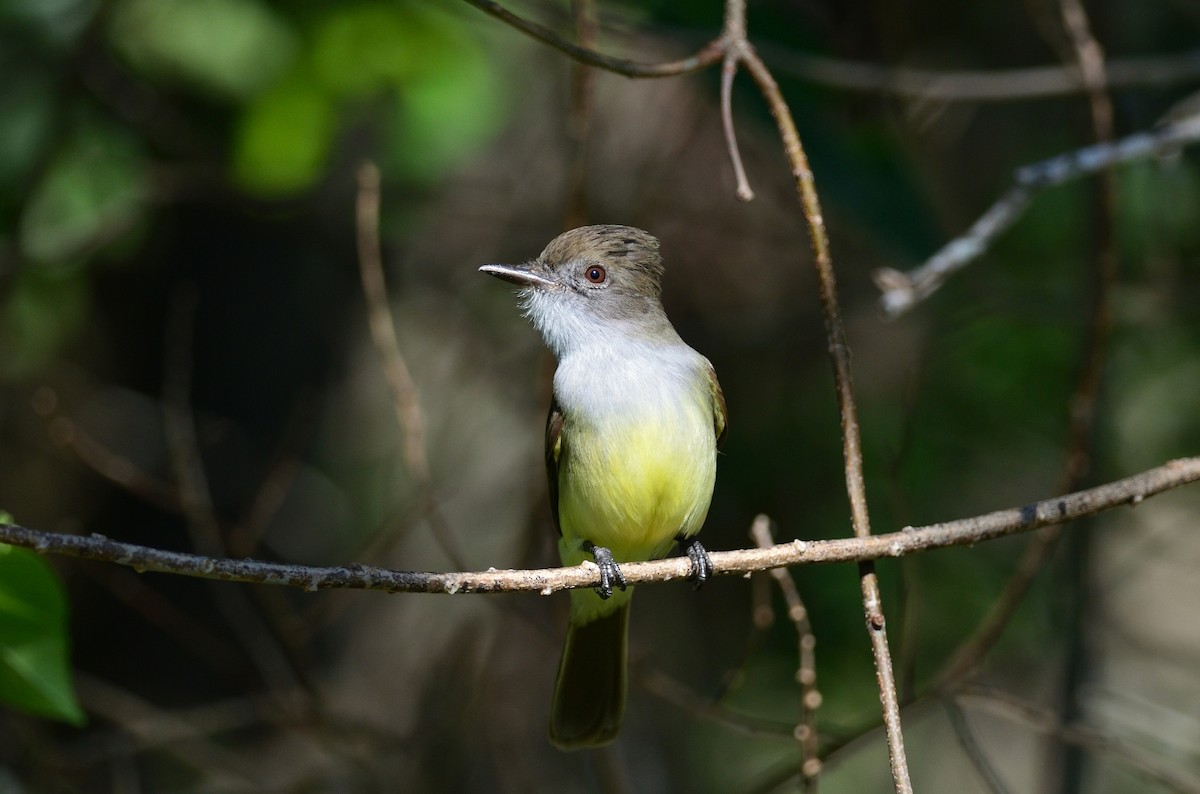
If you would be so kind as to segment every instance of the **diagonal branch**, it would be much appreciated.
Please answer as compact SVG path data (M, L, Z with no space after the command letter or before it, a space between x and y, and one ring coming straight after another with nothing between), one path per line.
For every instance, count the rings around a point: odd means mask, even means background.
M1190 794L1200 794L1200 778L1192 773L1174 770L1148 750L1139 747L1122 737L1107 734L1101 730L1079 722L1064 722L1051 710L994 688L974 686L962 689L957 695L960 700L1007 719L1023 723L1041 732L1088 751L1118 761L1138 773L1148 781L1159 784L1165 790Z
M935 292L951 276L984 254L995 238L1014 224L1039 191L1073 180L1090 176L1120 164L1157 155L1200 141L1200 115L1193 115L1154 130L1141 132L1113 142L1102 142L1020 168L1014 174L1014 183L967 231L944 246L919 267L906 273L890 268L881 268L872 275L880 292L883 310L891 317L899 316Z

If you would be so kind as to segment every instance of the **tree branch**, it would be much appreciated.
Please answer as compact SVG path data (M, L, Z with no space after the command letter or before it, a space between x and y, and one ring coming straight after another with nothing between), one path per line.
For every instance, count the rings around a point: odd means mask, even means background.
M617 58L577 45L546 27L518 16L492 0L465 0L470 4L534 38L562 52L576 61L629 77L640 78L655 78L682 75L701 70L720 61L726 48L723 36L713 40L700 49L695 55L674 61L655 63L645 63Z
M40 531L12 524L0 524L0 542L48 553L120 564L138 570L177 574L213 580L282 585L310 590L345 589L456 594L478 592L537 592L546 595L559 590L598 586L600 579L594 562L563 568L441 573L391 570L356 564L333 567L306 566L246 559L238 560L207 557L113 541L101 535L84 536ZM781 567L829 563L865 562L954 546L967 545L1063 523L1125 505L1136 505L1147 498L1200 479L1200 456L1175 460L1136 475L1095 488L974 517L874 536L810 541L795 540L765 548L710 553L715 575L739 575ZM685 579L691 575L691 562L686 556L653 561L624 563L621 568L630 585Z
M1149 781L1163 786L1167 791L1200 794L1200 779L1190 773L1173 770L1152 753L1131 743L1120 737L1106 734L1102 730L1077 722L1063 723L1052 710L1030 703L1010 694L994 688L972 687L962 689L954 697L1011 720L1022 722L1046 734L1096 754L1115 758Z
M863 472L860 433L855 402L849 350L841 318L829 242L813 174L791 113L774 78L744 35L744 21L736 27L730 20L736 13L744 17L744 0L728 0L726 33L732 37L731 50L755 80L775 119L808 228L818 278L821 303L842 431L845 480L854 534L860 540L870 538L871 532ZM860 562L859 572L864 611L875 664L894 783L897 794L910 794L912 790L903 742L899 702L888 642L880 588L872 560Z
M754 197L754 193L748 181L737 143L732 111L732 88L737 69L738 59L732 52L724 57L721 80L720 101L722 126L730 159L734 172L736 185L735 196L741 201L750 202Z
M808 613L795 582L787 569L775 568L769 572L777 582L786 605L788 617L795 627L798 641L798 664L796 679L801 691L800 720L792 734L799 744L802 760L801 772L803 776L805 794L815 794L822 766L819 754L818 734L816 728L816 712L823 700L816 683L815 647L816 640ZM769 548L774 545L768 516L761 514L755 518L750 531L751 537L759 548Z
M1138 133L1111 143L1099 143L1017 169L1013 186L1005 193L962 235L945 245L922 265L906 273L890 268L881 268L872 275L882 293L881 302L884 311L891 317L899 316L932 294L952 275L985 253L995 238L1012 226L1039 191L1090 175L1123 163L1145 158L1200 141L1200 115L1193 115L1152 131Z
M880 93L919 101L955 102L994 102L1051 98L1088 92L1088 82L1079 64L1056 65L990 70L938 70L896 66L836 58L795 51L789 48L765 45L760 49L776 71L813 83L843 90ZM1114 89L1149 85L1157 88L1174 83L1200 80L1200 50L1191 50L1171 55L1119 59L1106 62L1107 84Z

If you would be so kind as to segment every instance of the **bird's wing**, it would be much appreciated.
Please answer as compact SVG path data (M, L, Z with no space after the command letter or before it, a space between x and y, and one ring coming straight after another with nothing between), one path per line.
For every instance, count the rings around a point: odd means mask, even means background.
M561 457L563 442L562 434L563 422L563 414L556 400L552 400L546 424L545 439L545 459L549 492L550 505L555 527L561 536L561 528L559 516L558 493L558 463Z
M714 369L711 364L706 361L707 365L706 371L713 411L714 421L714 430L718 447L722 446L727 433L727 421L728 417L725 399Z

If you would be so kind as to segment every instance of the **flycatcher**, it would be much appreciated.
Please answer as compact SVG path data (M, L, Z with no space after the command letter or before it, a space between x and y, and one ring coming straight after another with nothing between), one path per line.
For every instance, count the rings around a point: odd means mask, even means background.
M522 265L484 265L479 270L518 285L525 315L534 323L558 361L545 437L545 455L553 516L560 535L559 550L563 565L572 566L592 558L600 569L601 585L597 590L572 590L570 620L552 703L549 731L551 741L564 750L599 745L616 739L625 702L627 628L631 591L617 563L664 557L677 540L685 545L697 585L709 576L712 567L702 546L694 538L707 516L715 480L717 448L726 433L726 406L711 362L683 342L667 318L661 303L662 262L656 237L627 226L605 225L573 229L554 239L537 259Z

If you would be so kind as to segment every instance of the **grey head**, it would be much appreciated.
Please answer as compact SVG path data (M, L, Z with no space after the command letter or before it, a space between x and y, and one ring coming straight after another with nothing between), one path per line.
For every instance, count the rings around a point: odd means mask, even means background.
M519 286L525 313L543 335L549 347L560 357L583 343L625 334L645 342L678 340L661 306L661 281L664 269L657 238L639 229L615 224L578 227L555 238L536 259L521 265L488 264L479 270Z

